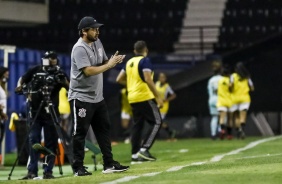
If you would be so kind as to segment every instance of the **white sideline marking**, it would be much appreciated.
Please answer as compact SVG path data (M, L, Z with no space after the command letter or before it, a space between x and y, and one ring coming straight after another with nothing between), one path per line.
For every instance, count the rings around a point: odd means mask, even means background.
M206 163L207 162L197 162L190 164L191 166L202 165Z
M244 157L240 158L235 158L238 160L243 159L256 158L267 157L274 156L278 156L282 155L282 153L278 154L269 154L263 155L249 156Z
M249 143L248 145L242 148L237 149L225 154L215 156L209 161L213 162L217 162L219 161L224 157L230 155L238 154L239 152L244 151L248 149L250 149L258 145L259 144L273 140L277 139L282 137L282 136L278 136L276 137L272 137L264 139Z
M176 166L172 167L167 170L168 172L181 170L183 168L188 166L190 165L186 165L184 166Z
M226 156L231 155L237 154L248 149L250 149L258 145L259 144L277 139L282 138L282 136L274 136L276 137L272 137L264 139L263 139L249 143L248 145L242 148L237 149L229 152L228 153L214 156L210 161L199 162L195 162L187 165L181 166L176 166L169 168L166 172L171 172L180 170L185 167L193 166L198 165L202 165L211 162L217 162L219 161ZM137 176L126 176L124 177L113 181L101 183L102 184L115 184L119 183L126 182L136 179L143 176L154 176L161 173L165 172L166 171L161 171L163 172L147 173Z
M196 163L192 163L188 165L180 166L176 166L172 167L165 171L169 172L172 172L180 170L185 167L198 165L202 165L208 162L194 162Z
M161 173L162 172L156 172L154 173L147 173L140 175L143 176L154 176Z
M184 153L188 152L188 149L181 149L180 148L179 153Z
M136 179L142 176L151 177L149 176L154 176L161 173L162 172L156 172L154 173L146 173L139 176L126 176L124 177L113 181L101 183L102 184L113 184L125 182L130 181L134 179Z
M130 181L137 178L141 177L142 176L126 176L124 177L113 181L101 183L102 184L117 184L118 183Z

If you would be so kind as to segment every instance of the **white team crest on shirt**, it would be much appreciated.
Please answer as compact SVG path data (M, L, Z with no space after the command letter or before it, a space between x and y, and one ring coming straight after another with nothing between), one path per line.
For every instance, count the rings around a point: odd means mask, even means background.
M86 109L82 108L80 109L79 110L78 115L83 118L84 117L86 116Z
M102 48L99 48L98 51L99 56L102 57L103 56L103 52Z

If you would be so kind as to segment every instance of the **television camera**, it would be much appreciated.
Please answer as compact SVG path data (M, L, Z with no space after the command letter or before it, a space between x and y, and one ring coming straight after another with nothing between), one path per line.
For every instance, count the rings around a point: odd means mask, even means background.
M54 87L58 84L62 84L65 83L66 79L64 73L60 71L60 67L57 65L52 65L50 59L46 58L42 58L42 69L38 72L34 73L32 79L27 84L23 84L21 90L15 92L18 94L32 94L37 93L37 94L41 93L44 96L49 96Z

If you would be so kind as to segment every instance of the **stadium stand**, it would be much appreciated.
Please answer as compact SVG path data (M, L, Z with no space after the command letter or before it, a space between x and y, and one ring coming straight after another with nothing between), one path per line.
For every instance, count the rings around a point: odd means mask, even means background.
M224 53L224 52L248 46L261 39L266 38L274 34L281 33L282 31L281 15L282 6L282 2L278 0L227 0L226 6L222 23L220 30L219 42L215 46L215 51L218 53Z
M5 27L0 30L0 38L2 43L16 44L20 47L26 47L36 49L50 49L62 52L69 53L73 45L78 38L77 25L80 19L86 15L95 17L100 22L106 24L101 30L100 37L107 51L114 51L118 49L124 52L132 52L132 43L138 39L144 39L150 43L150 50L153 52L165 53L173 50L172 46L178 35L180 30L185 7L188 0L140 0L136 1L122 0L82 0L73 0L69 1L63 0L54 0L50 2L50 10L49 17L50 23L47 25L41 25L34 27Z

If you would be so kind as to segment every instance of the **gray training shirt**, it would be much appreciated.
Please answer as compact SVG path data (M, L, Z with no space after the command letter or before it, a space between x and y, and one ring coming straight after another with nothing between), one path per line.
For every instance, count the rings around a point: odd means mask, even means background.
M82 68L90 66L98 66L102 65L103 61L108 60L102 44L99 39L92 44L91 47L85 42L80 37L79 39L72 49L71 58L70 86L68 96L69 101L74 99L78 99L80 101L92 103L97 103L103 100L103 75L102 73L92 76L87 76L83 73Z

